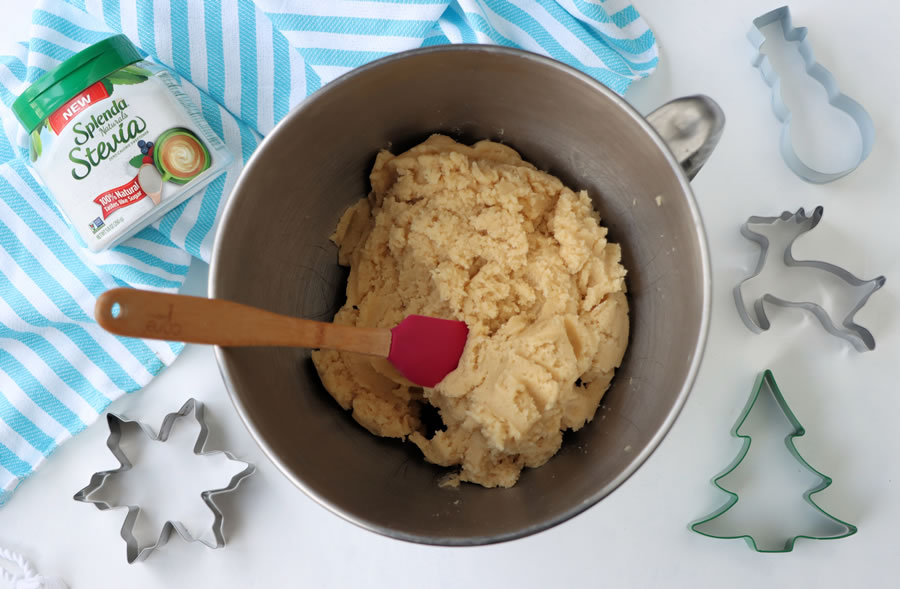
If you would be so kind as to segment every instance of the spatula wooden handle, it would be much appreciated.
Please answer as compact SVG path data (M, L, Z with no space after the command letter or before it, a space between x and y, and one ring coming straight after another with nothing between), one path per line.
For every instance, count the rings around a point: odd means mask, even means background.
M387 357L390 351L391 333L388 329L353 327L286 316L230 301L161 293L125 288L117 288L105 292L98 298L95 308L95 317L103 328L118 335L224 346L279 346L332 349ZM118 306L114 317L113 309Z

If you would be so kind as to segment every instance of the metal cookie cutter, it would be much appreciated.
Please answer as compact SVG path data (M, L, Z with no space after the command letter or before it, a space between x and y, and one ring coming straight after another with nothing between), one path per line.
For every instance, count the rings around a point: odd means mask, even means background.
M805 430L789 407L775 381L773 373L767 369L758 377L748 403L733 429L731 434L744 440L743 445L734 462L723 472L713 479L713 484L730 496L725 505L708 516L691 524L690 528L695 532L708 537L722 539L745 539L750 547L757 552L776 553L792 551L797 538L817 540L836 539L851 536L858 531L857 527L832 516L813 501L812 496L832 485L832 479L811 467L799 453L794 444L794 438L805 435ZM740 433L740 429L747 419L758 399L763 388L767 389L772 395L794 430L785 437L785 444L792 455L804 468L821 478L821 483L803 494L804 501L835 524L839 530L835 534L817 536L800 534L787 538L782 548L772 550L759 548L755 540L750 534L720 535L706 532L701 529L703 525L721 516L731 509L739 500L739 495L721 486L720 481L738 468L746 456L751 445L751 436Z
M242 481L255 471L255 466L238 460L232 454L223 451L205 452L204 448L209 435L209 429L204 420L204 406L193 398L187 401L178 412L166 415L157 436L148 425L138 421L121 417L111 413L107 415L110 434L107 440L107 446L121 465L118 469L95 473L91 478L90 483L74 495L75 500L96 505L98 509L103 510L127 507L127 514L121 530L121 536L125 540L127 560L129 564L145 559L154 550L165 544L174 529L187 542L200 542L211 548L221 548L225 543L223 530L224 516L214 500L217 496L234 491ZM152 440L163 442L167 440L176 420L191 415L200 424L200 431L192 451L195 455L202 456L222 454L232 461L246 465L242 471L233 476L226 487L202 492L201 499L214 515L212 530L215 541L211 542L201 537L194 537L180 521L166 521L156 542L142 547L134 534L134 527L141 507L134 505L120 506L111 504L104 500L91 500L91 495L103 487L111 475L124 472L132 468L131 463L120 447L123 423L135 423Z
M735 286L733 292L738 312L745 325L757 334L770 328L770 323L765 311L764 303L771 303L786 307L798 307L809 311L816 316L828 332L849 341L860 351L872 350L876 347L874 338L868 330L853 322L854 316L865 304L871 295L885 284L886 279L883 275L865 282L844 269L826 262L814 261L797 261L792 254L793 244L799 236L813 229L823 217L823 207L819 205L809 217L801 207L796 213L784 212L779 217L751 217L741 228L742 235L760 245L760 257L753 274ZM748 310L742 290L745 284L763 274L769 248L769 240L749 227L754 224L774 224L779 222L796 224L795 235L788 244L783 254L784 264L789 267L802 267L833 275L853 289L855 304L849 309L838 327L823 307L815 301L790 301L767 292L753 303L753 314ZM812 289L806 289L810 297L815 294Z
M772 88L772 106L775 116L783 124L780 141L781 154L788 167L804 180L813 183L826 183L847 175L859 166L869 155L873 147L875 130L871 117L860 104L841 92L834 76L815 60L811 44L807 40L807 27L794 28L792 24L789 6L782 6L754 19L752 27L748 33L748 38L756 51L752 64L759 69L765 82ZM806 72L824 87L831 105L847 114L853 119L859 130L861 141L861 150L856 162L848 168L837 172L825 172L811 168L804 163L795 152L791 137L791 113L781 96L781 81L769 60L761 51L766 39L761 30L763 27L780 21L785 40L798 42L798 49L804 60Z

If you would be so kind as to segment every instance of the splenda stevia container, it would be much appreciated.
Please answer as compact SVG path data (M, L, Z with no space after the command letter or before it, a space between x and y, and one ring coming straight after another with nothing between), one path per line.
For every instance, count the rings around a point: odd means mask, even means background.
M90 46L43 75L20 95L13 104L13 110L30 137L30 159L33 167L85 245L92 251L100 251L120 243L204 187L230 164L232 157L170 72L144 60L125 35L116 35Z

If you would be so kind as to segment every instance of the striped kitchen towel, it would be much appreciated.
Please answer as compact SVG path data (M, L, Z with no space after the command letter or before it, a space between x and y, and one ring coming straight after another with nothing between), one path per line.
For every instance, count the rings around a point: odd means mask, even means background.
M324 84L355 67L391 53L422 46L451 43L489 43L514 46L546 54L585 71L621 94L634 80L649 75L658 64L655 37L632 5L621 0L40 0L33 14L30 38L0 55L0 326L0 504L60 444L92 423L115 398L141 388L176 357L183 345L112 337L91 320L95 296L114 286L131 286L170 291L180 288L193 257L208 262L218 216L242 166L263 136L297 103ZM125 33L149 58L171 68L235 157L235 165L199 194L123 245L95 255L78 246L63 217L26 164L27 138L8 108L16 96L45 72L92 43L117 32Z

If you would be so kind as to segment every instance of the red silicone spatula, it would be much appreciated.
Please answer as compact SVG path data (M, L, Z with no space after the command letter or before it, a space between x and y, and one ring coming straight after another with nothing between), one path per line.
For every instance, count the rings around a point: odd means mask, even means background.
M295 318L228 301L123 288L106 291L98 298L95 308L95 316L99 324L108 331L118 335L224 346L280 346L330 349L385 357L410 381L420 386L433 387L457 366L467 339L468 329L464 322L416 315L410 315L392 329L355 327Z

